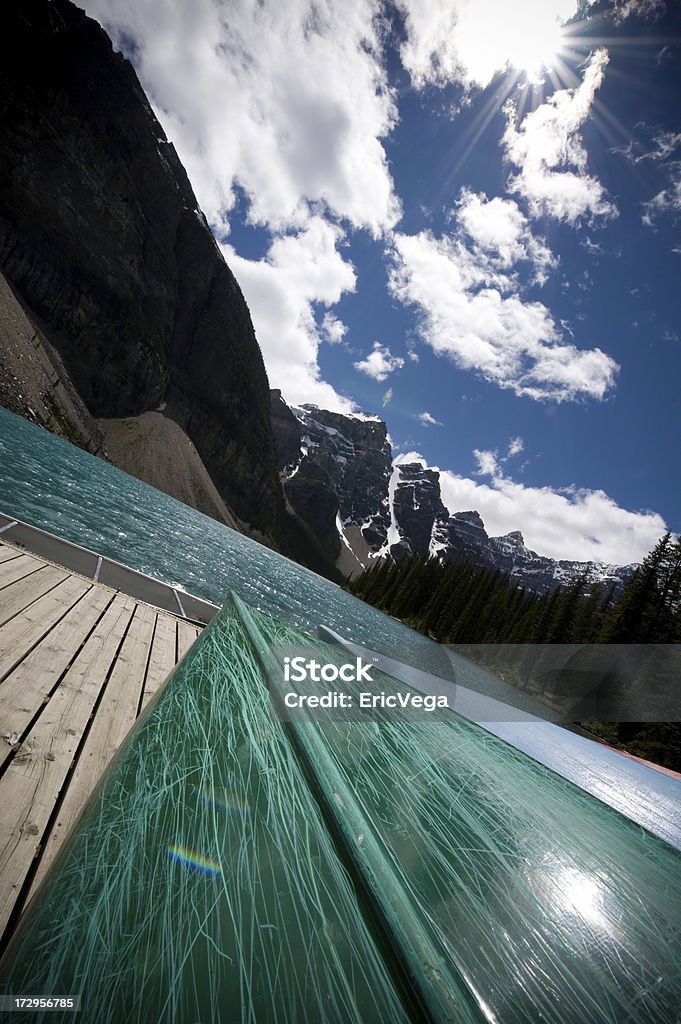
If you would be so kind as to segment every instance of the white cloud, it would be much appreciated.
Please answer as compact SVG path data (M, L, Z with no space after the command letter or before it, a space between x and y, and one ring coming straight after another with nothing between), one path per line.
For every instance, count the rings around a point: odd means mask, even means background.
M666 524L659 514L648 511L633 512L621 507L603 491L574 488L528 487L503 476L493 457L489 461L491 481L487 483L460 476L448 470L439 469L442 500L450 512L477 510L481 515L488 535L497 537L519 529L523 534L526 546L540 554L559 559L595 561L616 565L640 562L666 531ZM418 462L427 467L427 460L415 450L396 456L395 464Z
M442 426L442 423L439 421L428 412L426 411L418 414L416 418L420 421L422 425L427 426Z
M473 454L478 464L477 475L495 475L498 471L498 465L495 451L483 450L474 449Z
M528 202L532 217L549 216L573 224L585 216L614 217L617 213L616 208L606 197L604 188L596 178L586 173L587 155L578 131L588 116L597 90L602 83L608 59L607 50L599 49L589 59L580 86L557 91L544 103L526 115L518 126L516 122L516 111L512 104L508 105L509 121L503 140L507 159L521 170L509 181L509 189L523 196Z
M658 217L669 215L676 217L681 211L681 163L677 162L669 166L669 175L671 182L670 186L656 194L653 198L644 204L644 212L642 216L643 223L649 227L655 227L655 223Z
M393 356L387 346L383 346L376 340L370 354L363 360L354 362L353 366L361 372L380 382L386 380L389 374L404 366L404 358Z
M476 471L476 475L488 475L493 477L503 476L501 466L524 450L524 443L521 437L510 438L506 455L500 457L497 450L484 450L474 449L473 454L478 466Z
M586 236L580 240L580 245L593 257L604 255L604 251L600 243L594 242L590 237Z
M661 515L651 512L633 512L622 508L602 490L573 489L563 492L547 487L527 487L503 477L495 476L490 484L478 482L444 470L440 479L444 503L451 512L476 509L480 512L488 534L496 536L520 529L529 548L541 554L556 558L599 561L611 564L625 564L641 561L667 529Z
M352 411L353 403L320 379L317 357L320 340L315 321L313 307L316 302L331 306L338 302L343 292L355 290L355 275L352 265L344 260L336 249L342 233L320 217L311 219L303 232L274 238L265 260L253 261L242 258L228 245L221 246L228 261L239 281L249 306L271 384L281 389L287 401L293 404L312 402L321 407L337 411Z
M620 22L631 16L637 16L645 19L654 20L662 15L666 7L666 0L612 0L612 7L614 11L615 21Z
M328 311L324 316L322 324L322 331L324 336L324 340L330 344L340 344L347 333L348 326Z
M656 218L670 213L674 217L681 212L681 161L668 159L681 148L681 132L664 132L660 131L654 137L652 150L636 159L638 160L650 159L662 165L662 170L667 176L670 183L668 188L664 188L643 205L643 223L648 227L654 227Z
M668 187L659 191L649 200L643 203L644 212L642 216L643 223L648 227L655 228L657 218L669 214L673 216L681 212L681 162L678 158L678 152L681 148L681 133L639 124L643 138L630 141L625 147L615 150L634 164L649 161L657 166L661 173L667 177L669 183ZM669 159L676 154L677 159Z
M389 282L393 294L404 303L415 305L421 314L419 329L423 338L437 354L450 356L461 369L476 371L489 381L523 396L560 401L583 397L602 399L613 384L618 367L611 358L599 349L581 350L566 340L547 307L540 303L524 301L516 291L516 283L478 253L469 251L458 238L437 239L429 231L413 236L395 234L393 240L393 265Z
M665 162L681 145L681 132L675 132L659 129L653 133L649 129L646 133L652 134L652 139L647 149L640 140L631 140L625 147L617 148L613 151L619 153L634 163L638 163L648 160L656 162ZM646 129L645 124L636 126Z
M580 5L576 0L479 0L397 0L405 18L406 38L401 48L401 58L415 85L420 89L428 84L442 85L456 80L467 86L487 86L496 72L509 65L522 68L537 66L544 59L550 60L560 45L560 24L576 14Z
M389 404L393 397L394 393L393 388L389 387L384 394L382 400L382 407L386 407Z
M461 193L457 208L456 219L477 248L486 254L489 259L505 269L519 262L526 261L532 264L535 282L545 284L549 271L556 268L558 262L542 239L536 238L532 233L527 219L514 201L497 197L490 200L483 194L476 194L464 188Z
M393 461L395 465L414 463L419 463L425 467L423 468L429 468L426 460L419 452L412 450L402 453L395 457Z
M390 132L396 113L381 59L379 32L382 9L379 0L347 0L342 4L327 0L230 0L115 0L82 0L87 12L102 22L116 39L133 38L137 47L134 64L169 138L173 141L210 223L219 224L234 205L237 183L249 197L251 220L278 230L304 226L313 208L325 203L334 215L378 234L397 221L399 210L381 141Z
M672 154L681 147L681 132L674 132L661 130L657 132L654 138L655 147L651 155L653 159L664 161L668 159Z

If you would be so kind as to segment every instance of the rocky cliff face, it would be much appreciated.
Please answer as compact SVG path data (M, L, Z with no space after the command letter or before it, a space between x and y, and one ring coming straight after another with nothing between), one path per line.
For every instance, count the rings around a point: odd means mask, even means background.
M438 473L418 463L404 463L399 465L397 479L393 495L393 510L394 518L402 540L401 548L404 552L425 556L430 553L433 530L436 522L447 521L449 514L441 499Z
M3 7L0 43L0 267L50 345L56 350L69 377L92 418L130 417L161 407L190 437L221 495L239 519L290 550L297 527L286 519L269 416L268 383L246 303L209 230L178 157L153 114L131 65L114 50L104 30L67 0L23 0ZM7 384L0 400L16 409L16 395Z
M388 442L386 425L377 418L340 414L319 409L312 405L306 405L294 411L302 427L302 444L308 456L325 470L334 483L338 494L340 519L362 525L364 531L376 530L381 533L387 518L386 493L391 470L392 452Z
M6 408L39 424L67 439L93 454L101 453L104 443L101 430L72 383L62 361L54 348L49 343L32 316L21 304L4 276L0 273L0 399Z
M272 420L277 446L277 457L286 495L292 507L322 541L325 548L337 559L341 544L361 549L366 557L370 549L378 549L385 543L390 520L388 501L388 483L391 475L392 455L385 424L376 417L345 415L319 409L312 404L289 410L278 391L271 391ZM344 527L356 526L350 543ZM329 547L331 533L335 539Z
M284 400L280 389L272 389L270 393L271 409L271 419L275 440L277 469L281 474L291 470L299 464L302 451L301 446L302 436L301 425Z
M444 517L439 518L435 524L432 538L431 553L437 553L441 551L471 561L480 566L491 564L492 559L489 547L489 538L485 530L483 522L478 511L460 511L451 515L447 511Z
M600 563L553 559L539 555L526 547L522 533L518 530L502 536L489 538L488 547L491 562L508 573L521 584L540 593L550 591L558 585L565 586L582 575L587 579L587 591L591 584L598 583L608 588L613 586L618 593L630 579L635 569L635 565L611 566Z
M278 392L272 392L273 423L277 442L278 462L288 500L344 573L355 576L376 557L436 556L443 559L463 558L480 567L492 566L507 572L515 582L542 594L585 574L588 582L621 588L632 575L633 566L620 567L547 558L528 549L519 530L500 537L489 537L479 514L476 510L450 512L442 502L439 473L419 463L394 463L385 425L377 418L333 414L310 405L289 409Z

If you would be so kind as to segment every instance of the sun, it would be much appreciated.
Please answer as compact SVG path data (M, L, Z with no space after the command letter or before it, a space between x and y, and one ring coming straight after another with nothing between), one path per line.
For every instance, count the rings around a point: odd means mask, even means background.
M530 82L539 81L543 71L551 71L565 49L565 23L577 8L576 0L501 0L468 0L462 9L456 28L456 48L461 57L469 80L485 87L499 71L511 68L518 76L524 74Z
M513 30L506 36L505 45L508 64L518 72L524 72L529 81L538 81L545 70L551 70L563 47L563 27L557 19L549 18L539 18L532 30L525 30L523 25L516 23Z

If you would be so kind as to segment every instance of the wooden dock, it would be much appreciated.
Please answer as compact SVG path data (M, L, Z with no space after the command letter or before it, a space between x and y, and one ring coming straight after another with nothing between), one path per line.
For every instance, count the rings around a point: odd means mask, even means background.
M32 896L101 775L144 706L196 639L201 627L5 543L0 543L0 949L4 946L28 900Z

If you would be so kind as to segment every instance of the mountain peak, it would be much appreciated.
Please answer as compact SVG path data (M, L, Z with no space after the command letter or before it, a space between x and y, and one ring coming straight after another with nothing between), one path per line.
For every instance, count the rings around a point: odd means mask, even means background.
M461 522L464 522L476 528L484 530L484 523L478 511L474 510L470 510L468 511L462 511L453 513L453 518Z

